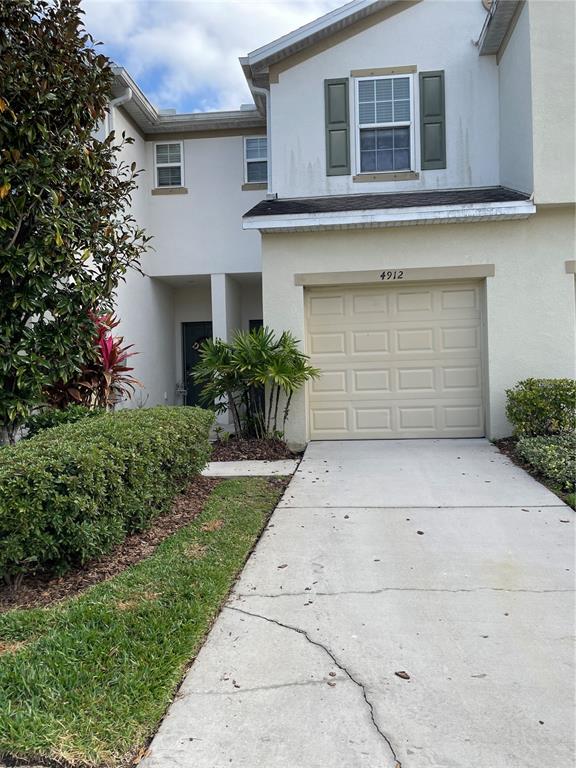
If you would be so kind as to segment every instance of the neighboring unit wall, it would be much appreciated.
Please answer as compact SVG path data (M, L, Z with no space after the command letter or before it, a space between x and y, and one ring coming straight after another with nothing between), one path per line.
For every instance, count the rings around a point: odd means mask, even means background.
M532 85L532 102L534 141L534 183L535 203L556 204L573 203L576 199L575 189L576 159L575 115L576 111L576 52L575 48L576 6L571 0L529 0Z
M504 186L529 193L533 191L532 102L531 89L530 37L528 4L524 3L516 24L508 42L500 58L498 67L500 110L500 182Z
M154 235L154 251L150 256L150 275L169 276L234 272L259 272L261 268L259 233L242 231L242 215L265 196L265 190L242 190L244 179L244 140L242 136L184 139L184 194L170 194L168 190L157 190L161 193L152 195L149 190L149 226ZM154 141L148 141L146 167L154 169ZM171 141L167 137L161 141Z
M480 0L461 0L454 2L424 0L414 4L402 3L389 9L388 18L280 72L277 83L271 84L272 191L283 197L314 196L498 185L500 181L498 147L499 119L498 94L498 73L495 57L480 57L475 43L485 18L485 11ZM358 171L353 167L349 176L326 176L324 79L348 78L353 70L406 66L415 65L419 71L445 70L445 89L447 144L447 169L420 171L420 179L409 181L354 183L351 177ZM354 95L354 80L350 80L352 166L355 164ZM415 97L416 153L416 170L419 170L419 102ZM272 66L271 81L278 74ZM397 12L397 7L407 7L403 12Z
M400 227L394 228L263 235L263 271L264 321L278 331L291 330L298 339L305 339L303 288L294 284L294 273L315 273L360 270L404 269L412 267L462 266L480 264L495 264L495 276L486 279L486 363L488 375L488 435L496 438L510 433L505 414L505 389L526 377L573 377L575 370L575 300L573 275L566 273L565 262L573 253L574 218L570 210L552 207L524 221ZM307 439L305 396L302 392L295 398L287 435L290 441L301 443Z
M134 396L126 405L133 406L144 403L149 406L174 402L174 354L172 345L166 342L172 335L173 320L172 291L170 287L141 274L131 269L119 287L116 308L121 321L119 331L124 337L126 344L134 344L133 351L138 354L129 360L134 367L134 374L144 385L143 389L138 388ZM146 142L126 116L122 109L116 109L114 116L114 129L118 137L123 131L134 138L134 142L123 150L122 159L129 163L135 161L138 169L147 168ZM149 174L145 172L138 179L138 189L132 194L132 212L139 226L149 230ZM149 250L142 258L142 268L145 273L149 272L151 255Z

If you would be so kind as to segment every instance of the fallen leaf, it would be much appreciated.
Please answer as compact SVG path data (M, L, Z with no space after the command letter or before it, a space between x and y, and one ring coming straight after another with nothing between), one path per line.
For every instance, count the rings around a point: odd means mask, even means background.
M406 680L410 680L411 679L409 674L405 671L397 671L396 670L395 675L402 679Z
M424 535L424 532L420 530L418 530L417 533L419 535Z
M327 684L332 687L334 687L336 686L336 682L331 681L327 681Z
M283 569L287 567L289 565L285 563L286 564L282 564L278 566L278 569Z

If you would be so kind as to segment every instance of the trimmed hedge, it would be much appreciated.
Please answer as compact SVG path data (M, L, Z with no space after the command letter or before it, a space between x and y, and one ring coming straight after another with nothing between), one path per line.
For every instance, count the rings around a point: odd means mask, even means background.
M516 453L535 470L558 485L562 490L569 493L574 491L576 476L576 434L556 436L544 436L521 438L516 445Z
M106 412L101 408L92 409L82 405L71 405L64 409L60 409L52 407L45 408L30 416L27 420L25 424L27 431L23 439L28 439L34 436L43 430L68 423L72 423L85 418L90 418L102 415Z
M0 450L0 576L9 579L40 569L58 573L105 553L129 534L147 527L155 517L169 508L174 496L192 476L203 468L210 454L209 433L214 414L197 408L177 407L159 407L150 409L126 410L44 430L35 437Z
M506 390L507 399L506 414L513 426L515 435L522 437L573 433L576 429L576 379L535 379L531 378L519 382L514 388Z

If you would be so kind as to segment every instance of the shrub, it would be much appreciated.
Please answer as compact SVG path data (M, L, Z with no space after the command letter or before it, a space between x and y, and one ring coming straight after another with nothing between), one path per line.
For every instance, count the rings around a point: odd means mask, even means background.
M43 430L68 423L72 423L88 417L100 416L105 412L101 409L92 409L88 407L80 405L72 405L64 409L49 407L42 409L28 418L25 424L27 431L25 438L28 439L34 436Z
M169 508L174 495L196 473L206 464L210 451L208 438L214 415L196 408L158 408L131 410L85 419L43 431L33 438L3 449L0 453L0 577L11 580L38 569L60 572L107 552L129 534L145 528L156 516Z
M517 454L540 474L554 482L564 491L569 492L573 491L576 477L576 435L571 435L529 437L520 439L517 444L516 449Z
M320 371L310 366L309 359L299 348L299 343L289 331L276 336L270 328L258 328L249 332L237 331L230 344L218 339L205 341L201 348L200 359L192 376L202 388L201 402L208 407L215 407L222 412L229 407L233 418L236 435L243 437L275 437L284 432L290 409L293 394L309 380L319 377ZM280 411L280 395L284 395L283 407Z
M514 433L519 436L531 436L573 433L576 429L576 381L571 379L530 379L519 382L513 389L506 390L507 400L506 415L514 427Z

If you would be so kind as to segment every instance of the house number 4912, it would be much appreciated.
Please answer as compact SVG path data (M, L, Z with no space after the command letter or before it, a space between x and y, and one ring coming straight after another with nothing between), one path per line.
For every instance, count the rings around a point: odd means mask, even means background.
M384 281L404 279L404 270L384 270L380 275L380 279Z

